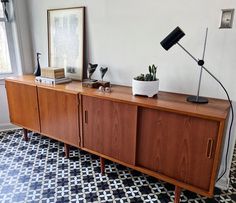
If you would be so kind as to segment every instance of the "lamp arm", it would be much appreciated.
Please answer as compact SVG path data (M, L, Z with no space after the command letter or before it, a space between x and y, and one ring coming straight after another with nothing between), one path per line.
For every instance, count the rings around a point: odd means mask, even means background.
M218 82L223 89L226 94L228 101L230 105L231 113L231 121L229 129L229 136L227 145L226 158L226 162L224 171L216 181L216 182L220 180L224 175L226 173L227 167L227 159L229 151L230 137L232 129L234 118L234 111L233 107L232 102L228 93L226 89L220 81L209 71L206 67L202 65L201 67L212 77ZM200 61L196 58L187 50L180 44L177 41L177 43L191 58L198 63Z
M186 49L178 42L176 43L189 55L192 59L198 63L199 60L195 57Z
M223 85L219 80L219 79L214 76L206 67L202 65L201 67L211 76L218 82L225 92L227 96L227 98L231 104L231 100L227 91ZM189 55L192 59L198 63L200 61L195 57L187 50L179 43L177 42L178 45Z

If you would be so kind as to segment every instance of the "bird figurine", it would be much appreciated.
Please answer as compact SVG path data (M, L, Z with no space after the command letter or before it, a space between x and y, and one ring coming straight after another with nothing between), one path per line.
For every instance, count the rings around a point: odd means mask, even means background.
M105 75L108 70L108 67L105 68L101 67L100 69L101 77L102 82L103 80L103 79Z
M36 53L37 59L37 63L34 73L35 76L40 76L41 74L41 70L40 61L39 61L41 53Z
M9 2L9 0L1 0L2 4L3 4L3 8L6 21L9 22L9 18L8 9L8 5L7 5Z
M89 63L88 67L88 71L89 77L88 76L89 80L92 80L91 77L95 71L98 65L99 64L93 64Z

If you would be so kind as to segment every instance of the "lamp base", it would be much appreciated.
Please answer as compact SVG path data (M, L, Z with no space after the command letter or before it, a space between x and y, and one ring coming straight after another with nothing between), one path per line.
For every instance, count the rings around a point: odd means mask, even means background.
M197 96L188 96L187 99L188 103L189 102L195 103L204 104L208 103L208 99L203 97L198 97L197 99Z

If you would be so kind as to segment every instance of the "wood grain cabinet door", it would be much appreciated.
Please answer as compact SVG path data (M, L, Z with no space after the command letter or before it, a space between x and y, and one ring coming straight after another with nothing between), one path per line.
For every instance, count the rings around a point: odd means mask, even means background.
M79 129L79 103L77 94L69 93L41 87L38 87L38 93L40 113L41 130L42 134L44 134L50 137L68 144L79 147L80 146Z
M215 152L219 126L219 122L179 114L145 108L139 108L139 118L138 123L139 129L137 141L137 165L142 166L149 169L177 180L194 186L207 191L209 190Z
M5 82L8 101L10 117L10 119L12 123L33 131L40 132L39 114L37 96L37 89L35 85L25 84L15 82L11 81L7 81Z
M110 101L104 99L100 99L86 96L83 96L83 136L84 148L97 152L121 161L130 164L134 164L135 160L135 147L136 133L137 111L137 107L132 105Z

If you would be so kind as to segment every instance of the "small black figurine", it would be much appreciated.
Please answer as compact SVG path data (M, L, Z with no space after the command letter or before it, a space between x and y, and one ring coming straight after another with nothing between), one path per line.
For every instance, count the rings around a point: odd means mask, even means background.
M4 13L6 21L9 22L9 15L7 10L9 9L7 9L8 7L7 3L9 3L9 0L1 0L1 1L3 5Z
M101 67L100 69L101 77L102 82L103 80L103 78L108 70L108 67L105 68Z
M88 67L88 71L89 77L88 76L89 80L93 81L92 80L91 77L95 71L98 65L99 64L93 64L89 63Z
M41 69L39 60L40 58L41 53L37 53L37 63L34 73L35 76L40 76L41 74Z

